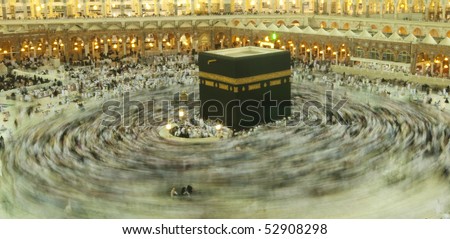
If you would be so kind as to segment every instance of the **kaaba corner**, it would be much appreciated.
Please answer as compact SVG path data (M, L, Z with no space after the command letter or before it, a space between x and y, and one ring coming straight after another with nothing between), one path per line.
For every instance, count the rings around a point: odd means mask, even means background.
M290 54L286 51L251 46L245 47L210 51L199 53L199 67L201 111L202 118L219 121L235 130L247 129L263 123L267 123L287 117L291 114Z

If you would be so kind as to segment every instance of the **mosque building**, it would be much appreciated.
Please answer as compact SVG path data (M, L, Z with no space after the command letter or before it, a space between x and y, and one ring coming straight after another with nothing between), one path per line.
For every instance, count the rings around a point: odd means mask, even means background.
M449 69L450 47L450 0L46 0L0 0L0 218L199 218L450 218L450 84ZM206 102L214 101L225 108L222 115L204 111Z
M18 59L29 57L47 56L63 62L70 61L82 63L88 56L94 59L104 54L120 57L125 55L142 56L178 53L176 52L202 51L245 46L261 46L285 50L290 52L292 56L310 60L330 60L335 66L358 65L367 70L388 70L398 73L398 79L410 75L437 77L449 77L450 31L448 23L450 16L450 2L446 0L254 0L214 0L202 1L172 0L168 1L154 0L89 1L67 0L2 0L0 15L0 60L13 58Z

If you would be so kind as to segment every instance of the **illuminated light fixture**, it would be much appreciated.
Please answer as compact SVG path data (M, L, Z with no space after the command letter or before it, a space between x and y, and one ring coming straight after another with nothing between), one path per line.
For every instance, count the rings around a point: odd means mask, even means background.
M306 46L303 44L300 46L303 48Z
M222 129L222 125L221 124L217 124L215 127L215 129L219 131L220 130Z
M101 38L100 43L104 43L104 40L102 39Z
M148 11L150 9L150 5L147 3L146 3L145 7Z
M122 43L122 39L120 37L118 41L121 43Z
M38 47L37 49L38 51L42 50L41 47Z
M309 47L307 50L306 48L306 52L310 52L310 51Z
M62 43L59 45L62 47L65 45Z
M172 126L169 122L168 125L167 123L165 127L168 131L169 130L173 127Z
M30 49L33 50L35 49L33 45Z
M78 47L75 47L74 50L77 51L78 51Z
M77 43L76 41L74 44L75 46L79 44Z
M3 53L6 54L9 52L6 50L4 50Z
M236 37L236 41L240 41L240 38L238 37Z
M98 10L98 9L97 5L94 5L93 8L93 10Z
M184 117L185 116L185 112L183 110L179 110L179 117Z
M107 41L110 42L112 40L108 38Z
M114 4L112 4L112 7L115 8L117 6Z
M41 8L45 8L45 4L41 4Z
M269 37L267 35L264 40L267 42L268 40L269 42Z
M280 6L283 6L284 5L284 1L282 0L280 0L279 3Z
M39 7L38 5L36 8L36 11L38 11L38 13L41 9L40 5Z
M272 33L272 39L275 40L277 39L277 37L276 33Z
M325 52L321 51L318 53L322 54Z
M327 47L327 50L331 50L331 47Z
M166 44L167 46L171 46L170 42L167 42Z
M347 50L343 49L340 51L344 52Z
M80 8L81 8L81 4L77 4L77 7Z
M57 41L56 40L52 43L55 45L57 45Z
M30 46L26 45L23 47L27 48ZM0 48L0 50L1 50L1 49Z
M448 57L446 57L445 56L444 61L448 61Z
M148 46L153 47L153 44L151 43L148 44L150 45Z
M23 48L21 48L21 51L24 52L26 50Z
M319 47L317 46L312 47L315 49L316 49Z
M55 47L53 47L54 52L57 48Z
M337 55L337 52L333 52L333 55Z
M445 70L446 69L450 67L448 65L444 65Z
M135 46L134 42L131 46L133 49Z
M117 48L117 44L114 44L113 47L115 50Z
M98 49L99 47L97 44L94 48L94 49Z

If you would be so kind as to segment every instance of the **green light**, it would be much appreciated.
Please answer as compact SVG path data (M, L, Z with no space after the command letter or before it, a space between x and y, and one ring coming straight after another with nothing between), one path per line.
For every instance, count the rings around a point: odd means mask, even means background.
M273 33L272 35L272 39L275 40L277 39L277 37L276 33Z

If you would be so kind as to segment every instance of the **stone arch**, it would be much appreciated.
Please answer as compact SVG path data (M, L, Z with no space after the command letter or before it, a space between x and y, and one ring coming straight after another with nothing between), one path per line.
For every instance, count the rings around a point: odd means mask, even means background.
M226 45L227 38L225 33L223 32L219 32L215 35L214 40L214 48L216 49L220 49L224 46Z
M393 51L390 49L384 49L384 51L382 53L382 60L387 61L393 61L395 60L394 51Z
M339 24L336 22L332 22L331 24L331 28L334 28L339 29Z
M211 46L210 38L210 34L206 33L204 33L200 35L198 41L198 46L200 51L204 51L209 50L209 49Z
M242 43L242 37L238 34L234 35L232 35L231 38L231 42L233 47L240 47Z
M282 20L278 20L280 21L277 21L276 25L278 26L285 25L287 24Z
M350 24L348 23L344 23L343 26L344 31L345 30L349 30L350 28Z
M413 30L413 34L417 37L419 36L423 36L423 33L421 29L420 28L416 28Z
M407 35L408 33L405 27L399 27L397 32L398 32L399 35Z
M435 29L431 29L429 32L429 34L433 37L437 38L441 36L440 35L439 32Z
M150 32L145 34L144 43L145 43L144 48L147 52L147 50L149 51L158 49L158 34Z
M171 50L176 49L177 45L177 40L178 40L175 32L166 32L162 34L161 42L163 50Z
M370 59L374 59L379 60L380 58L380 52L375 47L371 47L373 48L370 48L368 52L369 52L369 57Z
M187 32L181 35L179 40L180 42L180 47L182 51L187 51L191 49L192 47L192 35L189 33Z
M392 28L389 26L385 26L382 30L383 33L392 33Z
M297 20L295 20L291 22L291 25L294 26L299 26L297 27L301 26L300 22Z

